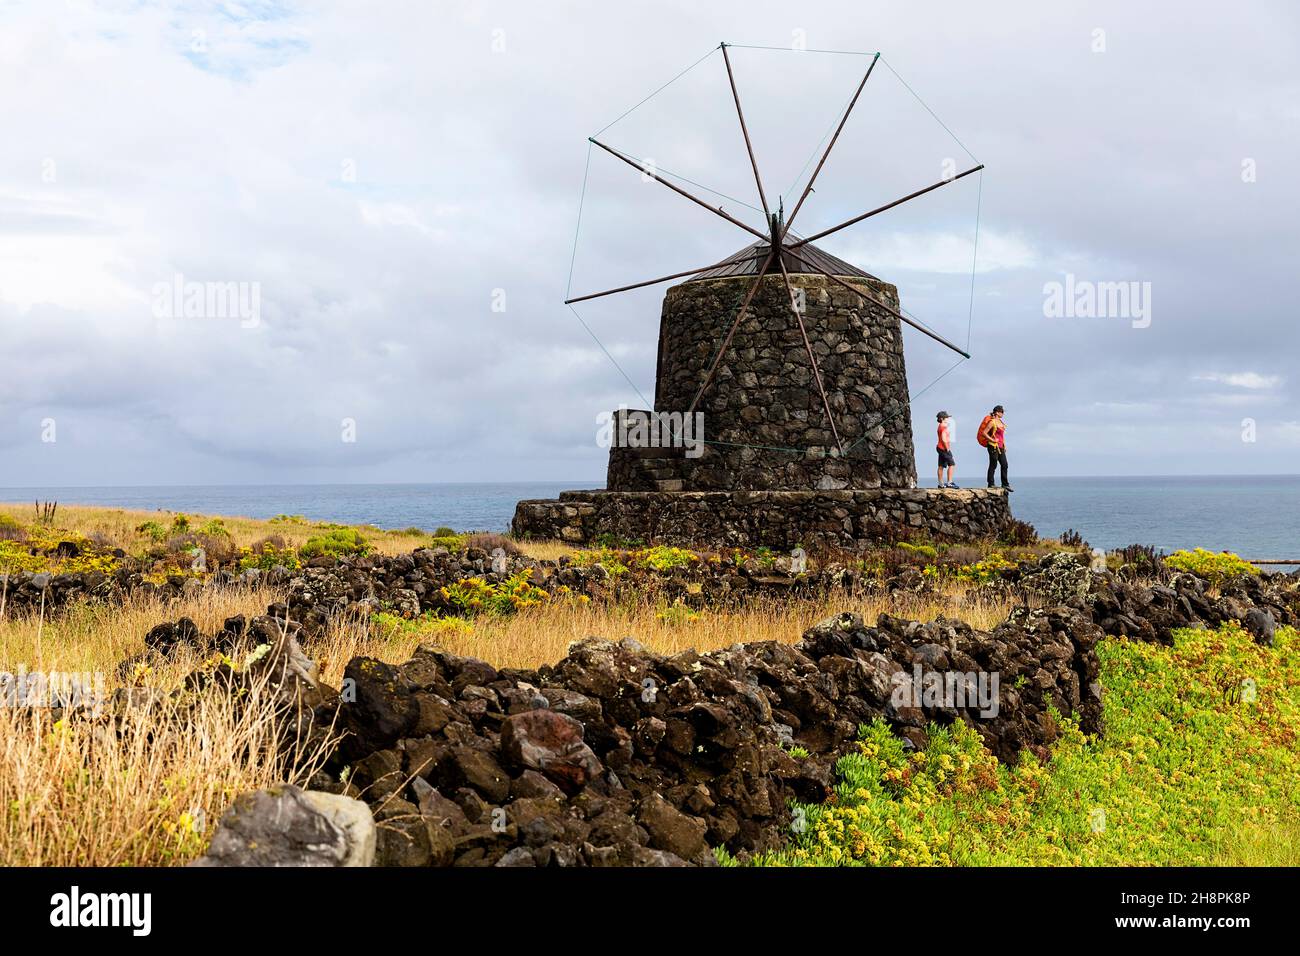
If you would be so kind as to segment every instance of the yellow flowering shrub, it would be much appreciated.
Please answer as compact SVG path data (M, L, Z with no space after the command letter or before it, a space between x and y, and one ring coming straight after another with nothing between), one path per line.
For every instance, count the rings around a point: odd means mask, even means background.
M633 550L605 548L575 552L571 557L572 563L577 566L603 565L611 574L622 574L630 570L645 569L661 572L681 567L689 567L700 564L705 559L698 553L689 549L660 545Z
M378 636L386 640L393 640L427 636L436 637L466 634L473 630L473 626L465 618L455 617L442 617L432 613L427 613L413 619L406 619L392 613L376 613L371 618L371 624Z
M1016 567L1016 562L1007 558L999 552L994 552L983 560L970 564L960 566L956 570L956 579L977 584L987 584L1000 579L1002 571Z
M102 572L110 575L120 567L120 562L114 554L82 536L44 527L34 528L25 542L0 539L0 572L13 573L22 571L47 572L52 574ZM57 553L58 543L68 541L77 546L78 554L74 557L60 558Z
M1245 575L1256 575L1260 573L1258 568L1231 552L1214 552L1201 548L1190 550L1177 550L1164 559L1166 566L1179 570L1190 572L1206 579L1215 586L1221 586L1233 578Z
M481 577L473 576L462 579L440 589L441 598L457 613L471 617L480 613L509 614L548 603L552 598L548 591L531 583L532 569L526 568L499 583L492 583Z
M238 566L241 571L255 569L269 571L278 565L292 571L301 568L301 560L296 549L288 545L281 547L270 541L263 541L255 547L242 546L237 550Z

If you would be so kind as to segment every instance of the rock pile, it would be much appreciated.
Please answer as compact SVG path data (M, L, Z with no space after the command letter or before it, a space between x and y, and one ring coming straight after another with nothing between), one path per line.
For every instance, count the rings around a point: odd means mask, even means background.
M1247 576L1223 586L1218 597L1211 596L1206 580L1190 573L1178 573L1168 583L1146 586L1125 582L1110 574L1096 575L1086 595L1073 599L1070 603L1087 612L1106 634L1171 645L1174 630L1195 627L1215 627L1234 620L1242 624L1259 643L1272 646L1275 628L1300 624L1300 578L1294 575Z
M907 568L883 577L869 568L830 563L801 572L793 571L788 557L759 561L752 558L741 562L705 560L660 571L639 566L615 577L601 564L578 565L566 558L551 562L510 555L496 572L492 556L475 547L456 554L438 547L396 556L349 558L296 572L285 582L287 615L303 625L306 636L317 634L328 622L352 615L366 616L382 609L410 619L424 613L454 613L441 589L472 576L496 585L521 572L531 571L530 581L555 593L561 588L596 600L623 591L647 594L696 608L726 605L756 597L800 597L827 593L832 590L867 591L926 590L934 585L916 568ZM1023 584L1009 586L1026 595L1038 593L1045 578L1026 573ZM1051 580L1079 572L1078 557L1061 554L1072 563ZM1077 589L1072 583L1068 589L1072 596Z
M709 653L654 654L634 641L579 641L560 662L534 670L502 669L424 644L401 666L363 657L351 660L338 691L314 683L300 697L299 727L318 734L328 725L346 732L333 758L310 782L311 789L363 799L376 819L376 863L410 866L712 865L717 846L741 856L776 848L790 836L791 801L820 802L832 793L834 762L852 748L860 725L881 718L912 747L923 747L929 725L963 720L1002 761L1014 761L1025 748L1043 758L1060 729L1051 712L1076 715L1086 733L1102 732L1096 643L1108 634L1165 642L1173 629L1239 620L1266 644L1277 626L1300 620L1300 593L1295 576L1243 579L1214 598L1201 578L1175 574L1168 583L1144 588L1089 569L1081 557L1053 556L1008 572L1008 585L1061 603L1039 610L1022 607L989 633L943 618L925 624L882 615L873 628L847 613L816 624L794 645L760 641ZM287 617L305 611L319 625L340 606L376 601L379 593L411 592L417 610L436 605L430 582L481 559L418 552L403 559L380 559L370 568L312 569L290 588L297 599L247 623L235 618L211 638L184 621L152 630L150 640L159 653L185 642L204 647L244 646L277 637L277 658L305 662L295 639L310 632Z
M816 625L794 646L771 642L741 644L709 654L656 655L632 641L583 640L558 664L533 671L505 670L425 646L400 667L360 657L349 663L337 717L347 732L335 767L348 767L344 782L321 775L314 786L367 799L378 821L378 863L397 865L711 865L713 846L741 854L777 848L789 834L791 801L819 802L831 794L834 761L853 746L860 724L882 718L914 745L923 747L929 722L970 721L999 756L1009 761L1025 746L1042 753L1059 731L1048 710L1079 714L1087 731L1099 731L1100 701L1094 645L1102 632L1073 610L1039 613L986 634L947 619L924 624L888 618L869 628L855 615L841 615ZM962 692L930 694L928 676L958 675ZM991 697L979 698L975 684L995 676Z
M4 594L6 614L35 613L43 609L47 613L80 600L117 601L130 595L155 596L166 603L189 596L208 587L247 587L262 583L278 586L287 585L292 575L288 569L281 567L265 572L255 569L243 572L219 571L202 578L176 574L159 583L147 579L138 571L123 566L110 574L99 571L56 574L26 571L11 573L0 572L0 589Z

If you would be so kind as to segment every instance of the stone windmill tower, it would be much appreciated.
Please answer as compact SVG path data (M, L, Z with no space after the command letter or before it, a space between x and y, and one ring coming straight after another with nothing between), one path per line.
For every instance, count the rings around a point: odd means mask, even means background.
M660 325L655 398L655 412L693 411L700 414L704 440L695 457L682 446L611 447L607 489L630 491L774 490L915 487L916 476L897 288L810 244L782 253L781 270L770 268L752 295L742 321L730 328L772 246L758 241L687 282L670 288L664 298Z
M567 492L557 501L521 501L512 528L517 533L582 541L602 532L629 538L778 546L816 541L859 543L877 526L904 523L947 538L986 533L1009 517L1005 495L918 489L901 327L905 323L968 359L968 353L902 312L896 287L816 247L814 242L983 169L978 165L805 238L790 231L880 56L876 54L788 219L782 208L770 210L738 95L726 43L720 48L767 226L763 232L698 198L622 152L592 137L590 143L758 239L750 245L709 266L568 299L566 305L683 278L664 296L658 345L654 409L620 409L614 414L606 490L599 492Z

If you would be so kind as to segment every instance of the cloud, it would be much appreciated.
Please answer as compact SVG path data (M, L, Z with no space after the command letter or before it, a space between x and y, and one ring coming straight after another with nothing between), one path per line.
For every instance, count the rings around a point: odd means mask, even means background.
M981 274L1000 270L1023 269L1038 265L1038 254L1020 237L984 231L976 237L973 218L965 234L953 232L901 234L892 233L838 248L836 253L850 261L866 264L867 268L886 275L902 272L939 273L969 276L973 270Z
M1234 373L1210 373L1195 376L1195 380L1213 382L1250 390L1269 390L1277 388L1284 380L1280 375L1267 375L1250 371Z
M788 4L667 0L655 21L595 2L477 4L187 3L4 5L0 10L0 84L7 146L0 154L0 433L7 484L597 479L606 466L595 440L595 414L653 394L661 286L579 307L598 344L562 304L573 262L573 291L598 290L719 260L751 238L598 152L587 166L588 138L745 23L746 41L781 47L800 29L811 46L884 51L888 62L988 168L817 243L898 284L906 308L975 356L942 379L955 357L920 335L906 334L917 436L928 435L935 404L972 423L996 401L1006 405L1020 474L1205 470L1200 438L1211 427L1232 431L1253 404L1293 408L1299 396L1286 368L1300 344L1283 281L1300 253L1291 213L1300 187L1285 175L1295 150L1294 10L1283 2L1257 4L1251 18L1210 23L1108 2L1087 11L1016 2L993 17L955 1L922 18L904 2L874 4L869 24L847 0L792 12ZM877 69L798 220L807 236L939 179L944 162L965 153L890 72ZM792 210L802 179L862 73L863 58L735 49L733 62L770 198ZM724 74L715 56L608 131L611 139L731 198L717 200L749 223L762 219ZM1042 285L1064 273L1151 282L1157 304L1152 324L1043 318ZM261 323L155 318L151 290L179 273L192 281L258 283ZM1300 471L1300 448L1260 413L1259 447L1274 469ZM1206 73L1209 57L1249 58L1250 71ZM1227 444L1213 468L1258 467ZM976 204L981 220L973 309L970 276ZM1090 52L1095 23L1106 23L1110 53ZM58 420L58 443L40 441L44 419ZM342 441L342 419L357 421L357 442ZM1245 157L1257 162L1257 180L1242 181ZM582 229L574 226L585 178Z

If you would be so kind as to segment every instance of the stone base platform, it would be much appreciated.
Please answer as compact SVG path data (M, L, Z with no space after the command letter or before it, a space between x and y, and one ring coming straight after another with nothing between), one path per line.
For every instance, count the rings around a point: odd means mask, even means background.
M943 542L964 541L996 535L1012 519L1007 493L1001 489L847 489L819 491L566 491L556 500L526 500L518 502L511 530L518 536L586 543L607 535L620 540L711 548L764 546L775 550L832 548L855 550L869 544L915 536Z

